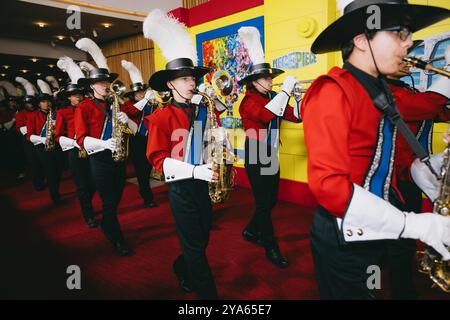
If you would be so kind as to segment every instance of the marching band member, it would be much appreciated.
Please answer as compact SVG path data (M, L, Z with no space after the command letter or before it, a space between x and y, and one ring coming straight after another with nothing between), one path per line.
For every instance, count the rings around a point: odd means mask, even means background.
M341 50L345 63L343 68L334 67L325 75L320 77L312 84L304 98L301 109L308 155L308 171L309 187L319 203L311 230L311 243L317 280L321 297L325 299L374 299L374 293L367 284L370 273L369 266L380 266L385 242L373 240L398 239L403 238L418 239L430 245L448 260L450 255L444 244L450 245L450 218L428 213L418 215L400 210L402 200L397 187L394 163L397 126L393 126L389 117L380 111L382 107L392 111L396 110L394 99L385 82L383 75L396 73L411 44L411 31L417 31L450 16L450 11L430 6L410 5L404 0L380 1L355 0L351 1L337 1L343 16L326 28L313 43L311 51L317 54ZM414 109L398 104L399 110L408 121L435 111L435 107L423 106ZM369 30L367 7L377 5L381 15L381 26Z
M264 246L268 260L278 267L283 268L288 266L288 260L281 254L274 232L271 213L277 202L278 190L280 176L278 155L279 131L281 120L287 120L296 123L300 122L299 115L299 105L300 101L296 101L296 107L292 108L288 103L292 92L297 81L295 77L291 76L286 77L281 92L277 94L271 90L273 85L272 79L282 74L284 71L271 67L269 63L265 63L263 50L259 32L255 27L241 27L238 32L240 39L247 48L253 64L248 75L239 81L240 85L246 84L246 94L241 103L239 110L246 133L245 150L246 157L245 162L245 167L250 183L256 205L255 211L250 221L244 230L242 235L245 240Z
M401 109L408 108L418 109L425 105L435 108L435 112L424 116L422 120L408 121L407 123L409 128L428 154L432 155L431 145L434 122L446 122L450 120L450 111L445 105L450 102L441 92L434 92L436 84L432 86L425 92L420 92L401 80L401 78L410 75L410 69L404 61L400 69L396 74L390 75L387 80L390 88L395 98L397 105L405 104ZM390 287L391 297L394 299L417 299L413 278L413 263L416 251L416 241L413 239L403 239L388 242L388 256ZM403 210L417 213L421 213L422 203L422 192L417 186L411 178L410 169L411 165L416 158L415 154L403 136L399 136L396 145L395 169L396 167L398 189L404 200L404 205ZM447 61L450 61L450 46L447 49ZM415 46L423 41L414 41ZM412 46L409 51L413 50Z
M155 106L148 101L148 99L142 110L138 110L134 105L135 103L144 99L145 91L148 87L143 81L141 73L132 62L122 60L121 63L123 68L127 70L130 76L132 83L130 86L130 91L124 95L130 99L123 106L128 112L132 118L138 125L138 129L136 135L130 138L130 158L133 163L139 186L139 192L144 201L144 206L151 208L157 206L153 199L153 194L150 185L150 177L152 168L146 157L146 148L148 131L144 123L144 118L152 113Z
M205 164L202 158L203 134L206 124L206 107L202 104L194 103L195 97L193 91L200 80L210 69L197 66L196 50L189 35L178 21L167 16L161 11L155 8L147 17L143 26L144 36L154 41L161 49L164 56L168 62L165 69L156 72L149 79L149 86L156 91L171 91L173 99L166 107L157 110L145 119L148 130L147 158L152 166L159 172L163 172L169 187L169 198L181 247L182 253L174 262L173 269L178 278L180 286L187 292L194 290L198 299L217 299L217 288L206 255L212 220L212 209L208 188L208 182L218 180L218 174L212 170L212 164ZM221 127L212 132L216 139L224 139L225 131Z
M41 91L37 98L39 107L39 110L35 111L34 113L27 122L27 139L34 144L39 161L42 165L52 201L56 204L60 203L59 187L61 175L61 166L58 155L58 150L54 140L54 125L56 118L56 111L52 110L52 103L53 99L51 89L47 83L40 79L38 79L37 83ZM49 118L51 112L51 120Z
M91 70L88 78L82 78L78 79L78 85L93 90L93 97L85 99L76 107L74 117L76 141L79 146L88 152L90 165L96 188L102 201L103 217L100 227L106 237L112 244L117 253L121 256L129 256L134 252L125 241L117 216L117 211L124 187L126 176L124 161L115 162L111 155L117 148L119 141L112 137L112 109L107 97L110 84L117 78L117 74L109 72L107 62L100 49L91 39L83 38L75 43L78 48L89 53L97 64L98 68ZM119 121L136 133L137 125L123 112L119 112L117 116Z
M90 170L89 161L87 157L83 158L83 153L86 150L81 150L76 142L75 133L74 116L75 110L79 104L84 98L84 91L77 83L79 79L84 78L84 74L71 58L67 57L62 57L57 61L57 66L68 74L71 82L66 87L61 95L69 101L70 105L60 110L57 114L55 129L55 139L60 145L63 151L68 151L69 157L69 164L73 175L73 179L76 186L77 195L85 222L89 228L97 227L98 223L94 217L94 212L92 204L92 199L95 192L95 185Z
M21 77L17 77L15 80L23 86L26 94L23 98L23 109L16 114L16 130L22 135L22 144L28 164L30 167L33 184L35 191L42 191L45 187L44 170L37 157L36 151L32 142L28 141L27 136L27 124L30 118L34 117L34 114L36 106L36 97L37 93L31 83L27 80Z

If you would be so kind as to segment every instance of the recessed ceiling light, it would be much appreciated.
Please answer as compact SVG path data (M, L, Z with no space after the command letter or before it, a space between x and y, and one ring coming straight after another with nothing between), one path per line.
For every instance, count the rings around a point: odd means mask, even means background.
M57 80L61 82L62 80L62 78L57 78L59 79Z
M49 64L48 67L53 68L54 68L55 65L53 64Z
M2 73L0 74L2 77L6 77L7 74L6 73Z
M39 22L35 22L34 24L41 28L43 28L49 25L48 24L48 23L41 21L37 21Z
M109 28L113 25L110 23L102 23L101 25L105 28Z
M35 63L36 62L40 59L35 58L31 58L30 60Z
M11 66L7 65L3 65L4 70L5 69L7 69Z
M36 73L36 75L40 77L42 74L43 73Z
M20 70L22 73L26 73L30 70L24 69Z
M57 35L56 38L61 41L62 40L66 39L65 38L65 36L61 35Z

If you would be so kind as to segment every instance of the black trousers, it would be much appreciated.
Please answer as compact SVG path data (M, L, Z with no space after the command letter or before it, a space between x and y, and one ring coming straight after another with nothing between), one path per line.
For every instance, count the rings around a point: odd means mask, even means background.
M389 282L391 299L417 299L416 289L414 283L414 261L416 253L416 240L412 239L401 239L397 240L387 240L387 264L389 271ZM415 184L397 179L399 189L406 203L406 206L398 201L397 208L403 211L420 213L422 204L422 192Z
M313 223L311 229L311 245L317 282L318 282L319 290L321 299L358 299L371 300L376 298L374 291L368 288L367 282L370 275L368 272L368 267L375 264L381 268L385 246L385 241L372 241L357 243L345 243L341 241L338 232L336 220L333 216L322 207L318 207L315 212Z
M34 145L24 137L22 137L22 143L23 147L31 174L34 188L37 190L41 190L45 186L45 182L44 169L42 164L39 160L37 155L37 151Z
M61 178L61 170L60 155L61 151L58 145L56 145L54 150L50 151L45 151L45 148L43 144L40 144L35 147L38 158L40 162L44 169L45 178L46 180L50 195L53 201L58 201L60 197L59 191L59 187Z
M130 158L134 166L139 186L139 191L141 196L145 202L153 201L153 194L150 185L150 176L152 168L146 157L147 137L138 134L135 136L130 137Z
M94 215L92 203L92 199L95 192L95 184L93 180L92 175L90 170L89 159L78 158L78 148L74 148L68 151L69 166L72 172L74 182L76 186L76 190L83 216L85 220L89 219L94 218Z
M193 285L198 299L206 299L208 300L217 298L217 291L215 283L206 255L206 249L208 245L212 221L212 209L211 202L208 191L208 183L200 180L185 180L174 182L169 184L169 198L182 251L182 257L178 257L173 265L177 272L187 271L187 275L191 281Z
M7 130L0 130L0 143L4 156L0 158L0 170L5 171L11 172L17 174L23 172L24 166L24 155L21 144L21 134L17 132L14 125L11 129Z
M274 230L272 220L272 210L275 206L277 202L280 174L278 162L276 165L276 173L272 174L266 174L262 171L271 165L263 164L259 156L256 157L256 161L250 160L250 152L261 152L267 149L266 154L269 156L274 153L266 144L253 141L257 149L250 149L251 142L247 139L245 143L246 158L245 165L245 169L248 177L255 202L255 210L251 219L246 228L250 233L259 233L264 246L269 247L277 245L274 234Z
M117 214L117 210L125 184L126 174L125 162L117 162L113 161L111 151L107 150L89 156L89 162L92 176L94 180L96 188L100 196L102 203L102 211L103 217L100 226L107 239L113 242L123 241L124 239L118 219Z

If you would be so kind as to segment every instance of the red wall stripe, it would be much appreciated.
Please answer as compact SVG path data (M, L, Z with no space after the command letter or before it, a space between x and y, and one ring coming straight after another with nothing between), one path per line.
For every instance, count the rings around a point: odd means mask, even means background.
M180 21L184 23L186 26L190 27L211 21L237 13L251 8L259 6L264 4L264 0L229 0L225 1L221 0L210 0L210 1L194 7L190 9L180 8L175 9L170 12Z

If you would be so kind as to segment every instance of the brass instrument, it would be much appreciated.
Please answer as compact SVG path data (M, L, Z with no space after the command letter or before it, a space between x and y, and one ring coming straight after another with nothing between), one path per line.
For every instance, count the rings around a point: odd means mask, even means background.
M302 87L301 84L308 84L313 82L315 80L301 80L297 81L293 89L294 90L290 93L291 97L292 95L296 101L300 101L302 97L302 93L303 95L307 90ZM273 87L280 87L284 84L282 83L273 84Z
M450 293L450 261L443 261L441 255L431 248L427 248L423 251L417 252L418 263L419 271L428 274L432 281L445 292ZM450 212L450 143L444 151L443 164L441 170L441 183L439 195L434 204L433 213L445 216L449 216Z
M218 173L219 177L217 182L209 182L209 193L212 203L222 203L229 199L230 194L235 185L235 172L233 165L235 159L235 155L227 149L227 139L224 141L215 141L215 139L212 135L208 135L208 144L207 153L208 157L207 162L213 164L213 170ZM196 94L201 95L204 99L207 110L207 128L212 129L219 128L215 113L215 105L212 99L207 94L196 91Z
M128 156L129 146L129 136L133 133L131 129L125 124L121 123L118 118L118 115L120 111L120 105L123 101L121 97L123 96L126 91L126 87L121 81L117 80L110 84L108 92L107 100L112 100L112 138L116 139L117 143L117 148L112 152L112 156L113 160L117 162L126 160Z
M403 58L403 61L407 63L409 65L420 69L434 72L445 77L450 78L450 72L442 68L438 68L433 66L432 64L415 57L411 56L407 56Z
M55 146L55 128L53 122L53 112L51 108L50 108L47 114L46 121L46 134L45 147L45 151L50 151L54 150Z

